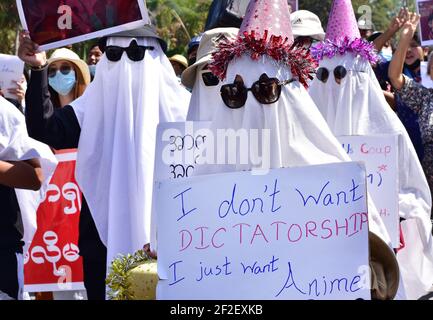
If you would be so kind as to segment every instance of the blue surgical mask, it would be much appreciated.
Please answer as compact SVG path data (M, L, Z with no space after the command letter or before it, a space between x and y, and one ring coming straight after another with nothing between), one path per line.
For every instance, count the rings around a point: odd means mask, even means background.
M89 66L89 71L91 75L92 78L94 78L96 73L96 65L89 65L88 68Z
M63 74L59 71L57 71L56 75L53 77L49 77L49 85L60 95L65 96L69 94L74 87L76 82L76 80L75 71L71 70L72 71L67 74Z

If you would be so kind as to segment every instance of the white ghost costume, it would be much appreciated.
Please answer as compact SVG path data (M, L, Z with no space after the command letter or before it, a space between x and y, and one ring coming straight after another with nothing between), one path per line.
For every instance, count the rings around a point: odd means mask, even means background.
M110 62L105 55L97 65L96 77L82 96L71 104L77 116L81 129L81 133L78 150L76 173L77 180L84 193L101 239L107 247L107 268L119 254L132 254L150 242L150 223L152 200L154 163L157 125L161 122L185 121L191 94L181 86L168 59L163 52L157 40L153 38L134 38L112 37L107 39L107 46L113 45L127 48L134 39L139 45L153 46L155 50L147 50L143 61L132 62L124 52L120 62Z
M196 78L194 86L191 97L191 100L187 117L187 121L211 121L215 112L215 106L214 99L219 99L221 87L221 80L218 85L214 86L206 86L202 78L202 74L205 72L210 72L206 67L206 65L199 67L196 73Z
M24 230L24 251L25 253L30 245L37 228L36 217L37 208L40 202L43 198L49 182L54 172L57 165L56 158L48 146L29 137L27 131L25 119L24 115L20 113L16 107L0 96L0 160L5 161L24 161L37 158L40 162L44 177L44 181L40 190L36 192L27 190L17 189L15 190L20 207Z
M248 93L248 98L244 107L234 110L227 107L222 100L220 95L213 101L215 109L211 129L216 137L217 129L259 129L259 141L262 141L263 134L262 129L270 129L270 163L264 163L263 169L271 169L335 163L350 160L340 144L332 133L306 90L299 82L296 81L288 85L283 86L280 98L277 102L271 105L263 105L258 102L251 92ZM261 57L259 61L254 61L249 57L244 55L229 64L226 79L222 85L232 83L237 75L242 76L245 87L250 88L254 82L258 80L262 74L266 73L269 78L277 78L281 81L292 79L292 74L288 68L280 65L272 59L266 56ZM257 164L250 160L249 164L239 164L240 158L239 152L236 148L226 151L227 155L237 154L237 165L204 165L197 168L197 174L207 174L257 169ZM384 241L389 242L389 236L375 206L369 201L369 210L370 230L380 236ZM251 153L262 154L264 145L259 145Z
M428 292L433 283L433 258L432 225L430 219L431 197L427 181L413 145L403 125L386 101L372 68L367 60L350 54L322 60L320 66L329 70L329 78L325 84L316 78L312 84L309 92L335 136L351 135L399 134L399 203L400 217L406 219L402 224L403 233L406 244L405 248L399 252L397 256L407 298L416 299ZM343 66L348 70L348 74L342 81L340 85L335 82L333 71L338 66ZM404 298L400 291L399 298Z

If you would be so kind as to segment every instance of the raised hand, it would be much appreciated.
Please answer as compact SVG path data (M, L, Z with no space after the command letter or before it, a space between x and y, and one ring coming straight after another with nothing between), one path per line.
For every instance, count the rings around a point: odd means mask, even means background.
M417 13L413 12L406 11L405 14L404 19L404 23L402 27L402 35L401 33L402 38L412 38L414 35L418 26L420 21L420 17Z
M394 34L400 30L403 26L406 21L405 22L405 18L407 14L407 8L401 8L398 15L395 17L393 19L390 24L390 27L389 25L388 30Z
M21 60L33 67L39 67L45 65L47 61L46 54L45 52L38 52L39 46L31 40L28 32L22 31L20 34L20 43L18 51L18 55Z

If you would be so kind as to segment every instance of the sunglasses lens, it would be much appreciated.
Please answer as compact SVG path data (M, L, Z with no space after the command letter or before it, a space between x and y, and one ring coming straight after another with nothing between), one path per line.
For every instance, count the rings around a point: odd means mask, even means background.
M202 74L203 83L204 82L206 86L216 86L219 84L219 80L217 76L210 72L206 72Z
M221 96L224 102L229 108L233 109L237 109L241 108L245 105L247 98L247 91L242 85L238 84L228 84L230 85L225 85L221 87Z
M316 75L318 79L324 83L326 83L329 77L329 71L325 68L322 67L317 70L317 75Z
M54 78L56 76L57 70L58 69L53 68L49 68L48 73L48 75L50 78Z
M72 70L71 66L65 65L63 66L62 66L60 70L63 75L68 75Z
M116 62L120 60L122 56L123 52L123 49L124 48L108 46L110 47L107 47L105 52L106 54L106 56L109 61Z
M346 77L347 73L347 71L345 67L341 66L337 66L334 71L334 75L335 79L340 80L344 79Z
M281 86L278 79L271 79L263 81L259 81L253 84L252 91L256 99L262 104L272 104L276 102L279 98L281 94Z
M136 62L139 61L143 60L145 56L145 52L146 50L142 47L140 47L136 45L132 45L126 49L127 54L129 59Z

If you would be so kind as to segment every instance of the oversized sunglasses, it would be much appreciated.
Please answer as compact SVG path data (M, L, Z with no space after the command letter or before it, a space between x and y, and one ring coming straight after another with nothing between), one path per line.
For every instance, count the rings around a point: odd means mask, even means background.
M343 66L337 66L333 71L335 79L340 84L341 80L345 78L348 72L346 68ZM316 75L318 79L324 83L328 81L330 73L328 69L322 67L317 70L317 74Z
M220 82L218 77L214 75L211 71L207 70L203 70L205 71L201 71L202 79L205 85L209 87L213 86L217 86Z
M73 69L73 67L69 65L63 64L65 65L61 65L60 69L57 68L53 66L54 67L49 67L48 71L48 75L50 78L54 78L59 70L63 75L68 75Z
M144 59L147 50L154 50L154 46L139 46L134 40L130 45L130 46L126 48L117 46L107 46L105 50L106 57L110 61L115 62L119 62L124 52L126 52L129 59L136 62L141 61Z
M254 82L251 88L246 88L242 78L238 75L233 84L229 84L221 86L221 96L226 106L232 109L237 109L241 108L245 105L248 98L248 92L251 91L259 103L267 105L272 104L278 101L281 95L282 86L296 81L293 79L281 81L276 78L270 78L265 74L263 74L258 81Z

